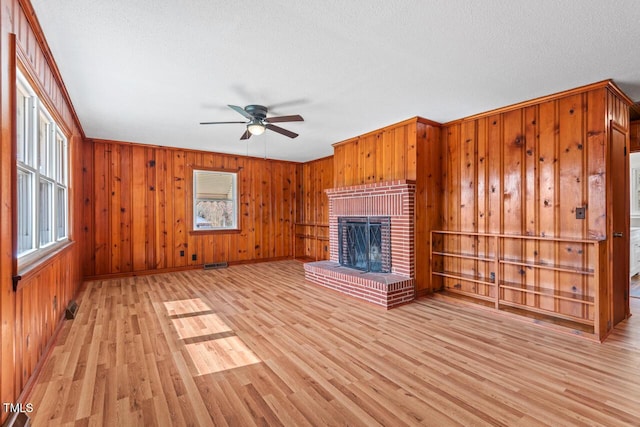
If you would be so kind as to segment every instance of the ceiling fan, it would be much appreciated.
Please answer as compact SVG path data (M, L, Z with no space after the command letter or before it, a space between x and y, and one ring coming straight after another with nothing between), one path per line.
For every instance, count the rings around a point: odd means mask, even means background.
M303 121L305 120L299 115L293 115L273 117L267 117L268 108L261 105L248 105L244 108L233 105L227 105L232 109L239 113L249 120L248 122L241 121L221 122L201 122L200 125L217 124L224 124L239 123L246 124L247 129L239 139L244 140L249 138L253 135L259 135L265 132L266 129L276 132L294 139L299 135L288 130L275 125L272 123Z

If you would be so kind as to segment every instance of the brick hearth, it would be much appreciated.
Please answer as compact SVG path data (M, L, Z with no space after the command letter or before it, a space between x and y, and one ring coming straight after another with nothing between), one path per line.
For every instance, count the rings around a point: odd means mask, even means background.
M326 190L329 200L330 261L313 262L305 264L305 277L309 281L388 308L413 300L415 296L414 227L415 183L408 181L387 182L337 188ZM340 266L338 247L338 216L389 216L391 220L391 273L365 273L361 271Z

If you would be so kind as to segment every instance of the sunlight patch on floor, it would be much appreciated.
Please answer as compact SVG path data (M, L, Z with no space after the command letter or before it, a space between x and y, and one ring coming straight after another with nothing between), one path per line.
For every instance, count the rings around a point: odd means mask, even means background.
M211 308L200 298L165 302L164 306L180 339L184 341L203 336L204 341L184 345L193 362L197 376L204 375L245 366L261 362L260 360L219 316L211 312ZM226 333L226 336L209 339L209 337Z
M200 298L180 300L165 302L164 304L169 316L174 316L178 315L191 314L201 312L209 311L210 307L204 302Z
M235 336L191 344L185 345L194 363L199 375L204 375L258 363L261 361L244 343L240 338Z
M215 334L232 331L230 327L215 314L205 314L203 315L191 317L173 319L174 326L181 340L182 339L191 338Z

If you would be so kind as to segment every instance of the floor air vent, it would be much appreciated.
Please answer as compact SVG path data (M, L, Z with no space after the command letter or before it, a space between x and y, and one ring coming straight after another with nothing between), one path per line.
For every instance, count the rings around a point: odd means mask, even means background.
M205 270L212 269L217 269L229 267L227 262L216 262L218 263L214 263L204 264L204 268Z

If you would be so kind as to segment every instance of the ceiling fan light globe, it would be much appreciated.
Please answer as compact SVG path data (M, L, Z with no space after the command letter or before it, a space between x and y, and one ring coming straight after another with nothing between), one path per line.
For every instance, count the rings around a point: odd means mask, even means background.
M265 132L265 126L259 123L252 123L247 126L248 131L253 135L260 135Z

